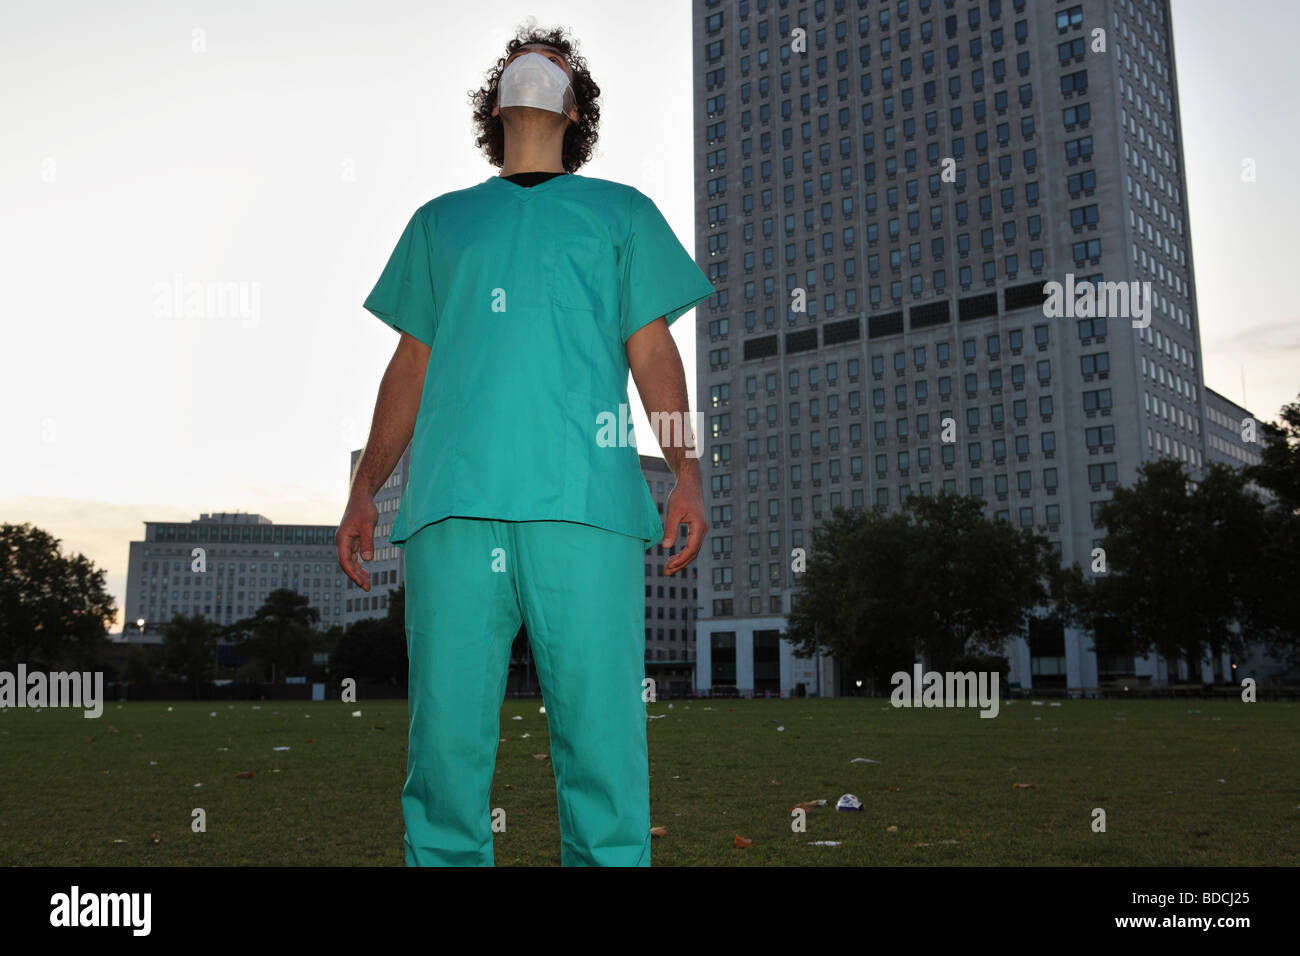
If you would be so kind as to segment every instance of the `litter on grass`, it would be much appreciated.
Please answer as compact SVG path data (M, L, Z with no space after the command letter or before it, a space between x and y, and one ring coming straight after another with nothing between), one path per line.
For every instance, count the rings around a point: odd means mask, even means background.
M862 811L862 803L857 797L851 794L843 794L839 800L836 807L837 811Z
M277 746L272 748L274 752L275 751L286 751L290 750L290 746Z
M862 757L853 758L851 762L854 763L860 763L875 764L880 762L873 759Z
M841 845L841 841L810 841L808 845L819 846L828 846L832 847Z

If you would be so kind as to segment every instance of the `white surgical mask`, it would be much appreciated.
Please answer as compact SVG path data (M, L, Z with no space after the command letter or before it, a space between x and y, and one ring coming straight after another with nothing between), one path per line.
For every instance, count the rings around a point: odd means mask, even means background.
M532 51L517 57L508 64L501 75L498 90L498 107L525 106L565 114L564 93L570 85L568 77L564 70L544 55Z

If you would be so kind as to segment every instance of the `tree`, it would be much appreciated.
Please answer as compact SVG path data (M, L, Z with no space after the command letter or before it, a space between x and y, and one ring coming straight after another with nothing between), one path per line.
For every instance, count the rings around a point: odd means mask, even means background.
M993 653L1001 649L1009 637L1024 634L1029 622L1043 607L1055 614L1061 576L1059 561L1048 538L1004 521L990 521L985 514L986 503L980 498L944 494L909 498L907 509L919 531L917 545L909 554L907 600L921 609L916 633L920 647L937 670L946 669L952 658L967 652Z
M154 661L154 648L135 644L128 646L126 653L123 679L133 684L146 684L153 681L155 672Z
M1300 579L1300 514L1289 513L1275 506L1269 509L1265 518L1268 528L1267 542L1259 558L1262 574L1252 595L1244 623L1248 637L1262 643L1270 656L1288 663L1291 668L1300 668L1300 588L1295 585Z
M307 597L287 588L279 588L269 593L264 603L251 617L235 622L225 629L225 635L241 642L247 652L269 670L272 680L282 679L286 674L305 665L308 661L316 638L316 633L313 626L319 618L319 612L309 605Z
M192 616L178 613L163 628L162 657L163 665L169 672L190 682L193 688L196 700L200 698L202 685L215 674L215 652L222 629L216 622L197 614Z
M96 666L108 645L107 626L115 617L115 603L104 587L105 572L80 553L66 556L60 551L60 540L30 524L17 525L6 523L0 526L0 660L10 672L21 662L32 663L40 661L50 665L64 664L80 670Z
M1106 532L1102 545L1105 569L1084 586L1077 599L1085 623L1095 635L1098 652L1142 656L1153 651L1170 660L1185 659L1192 665L1226 651L1240 656L1251 631L1271 625L1275 606L1269 592L1281 582L1272 576L1267 557L1281 547L1270 524L1265 503L1247 489L1243 472L1214 462L1200 483L1192 482L1180 461L1166 458L1141 465L1133 488L1117 488L1111 500L1099 510L1098 523Z
M405 686L408 673L407 649L404 631L395 630L388 618L370 618L356 621L347 629L330 660L331 673L336 680L352 678L360 682L382 683L397 686Z
M1030 618L1046 607L1055 612L1066 595L1058 559L1046 537L985 517L983 500L943 493L937 496L912 495L902 513L858 512L835 509L830 520L814 530L813 543L797 602L790 616L787 636L800 656L809 656L822 646L849 668L861 668L881 681L924 654L932 668L943 670L964 653L996 653L1009 637L1023 633Z
M890 673L909 667L917 651L911 628L911 607L896 598L904 593L910 530L905 515L835 508L827 521L815 528L797 599L788 618L787 635L797 656L810 657L821 648L833 654L847 672L868 674L880 684L887 684Z
M1252 606L1252 635L1260 640L1274 658L1285 660L1293 667L1300 666L1300 641L1295 633L1300 627L1300 591L1294 584L1300 577L1300 403L1289 403L1280 410L1280 424L1261 423L1259 430L1262 437L1261 462L1243 469L1245 477L1270 493L1274 499L1268 512L1269 540L1261 562L1268 569L1268 586Z
M387 614L380 618L367 618L356 621L347 628L339 639L330 660L331 673L337 681L346 678L405 687L407 682L409 665L406 638L403 587L390 591Z
M1244 468L1245 477L1271 492L1276 497L1279 508L1290 514L1300 511L1300 403L1290 403L1282 407L1280 415L1282 424L1260 423L1259 432L1262 436L1261 463Z

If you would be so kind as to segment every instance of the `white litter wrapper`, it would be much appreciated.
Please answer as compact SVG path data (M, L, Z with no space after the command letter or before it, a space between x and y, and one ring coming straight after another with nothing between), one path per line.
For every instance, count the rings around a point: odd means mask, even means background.
M860 811L862 808L862 803L857 797L851 794L843 794L839 800L836 807L837 811Z

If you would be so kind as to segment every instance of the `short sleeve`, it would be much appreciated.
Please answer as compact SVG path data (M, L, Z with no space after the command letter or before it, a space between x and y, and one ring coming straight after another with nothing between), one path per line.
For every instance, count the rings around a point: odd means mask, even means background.
M630 231L625 243L620 264L620 312L622 341L626 342L639 329L663 315L669 324L714 293L712 284L679 241L653 201L647 198L632 213Z
M432 346L437 327L437 316L432 279L431 243L426 215L423 208L416 211L406 226L378 280L363 304L364 308L399 332L406 332L427 345Z

